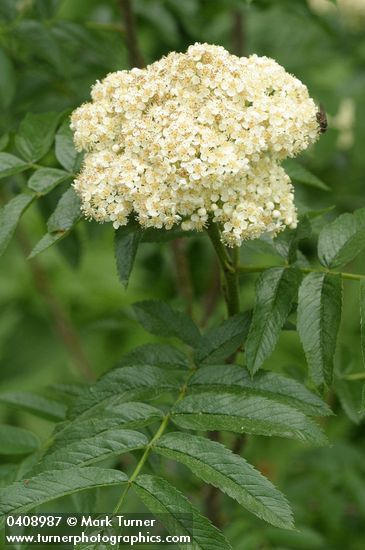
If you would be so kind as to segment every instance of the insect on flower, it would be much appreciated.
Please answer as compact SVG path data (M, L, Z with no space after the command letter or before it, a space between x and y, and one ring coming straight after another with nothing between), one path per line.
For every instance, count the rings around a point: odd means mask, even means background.
M322 104L320 104L319 109L319 110L316 114L317 121L319 125L319 131L320 133L324 133L327 131L328 125L327 117L326 113Z

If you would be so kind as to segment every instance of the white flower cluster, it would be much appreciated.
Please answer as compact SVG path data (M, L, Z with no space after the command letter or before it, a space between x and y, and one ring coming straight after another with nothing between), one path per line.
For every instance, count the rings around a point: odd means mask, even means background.
M101 82L97 82L92 90L92 102L83 105L73 112L71 124L76 147L87 152L82 170L73 185L81 197L85 215L101 222L110 220L116 228L127 223L132 212L143 227L169 228L180 223L183 229L202 230L211 220L220 224L224 241L231 246L237 246L244 240L258 237L265 232L276 233L287 226L294 227L297 219L291 183L280 164L281 160L303 150L318 137L317 109L305 86L270 58L254 56L239 58L230 54L222 47L205 44L194 44L184 53L172 53L142 70L120 71L110 74Z

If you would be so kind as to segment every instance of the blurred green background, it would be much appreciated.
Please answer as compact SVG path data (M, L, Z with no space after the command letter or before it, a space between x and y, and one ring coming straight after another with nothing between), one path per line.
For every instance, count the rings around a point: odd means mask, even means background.
M45 222L67 184L34 204L26 213L0 265L0 390L30 390L46 394L54 392L54 385L81 383L111 368L119 358L133 347L154 340L133 319L129 304L144 298L162 298L184 308L185 298L179 294L179 272L172 249L168 243L146 243L141 246L127 292L119 283L114 260L112 226L83 222L65 239L30 263L26 257L45 232ZM337 213L365 206L364 180L365 168L365 19L360 12L342 12L332 3L298 0L134 0L139 45L147 64L172 50L183 51L194 41L218 44L239 55L255 53L272 57L307 85L314 100L323 104L329 116L329 130L302 159L302 163L329 185L329 193L297 185L296 198L300 211L335 208L317 222L317 229ZM26 112L69 111L89 99L90 85L110 72L129 67L121 6L117 0L0 0L0 148L12 152L15 131ZM325 428L334 446L324 449L308 449L297 443L260 438L248 439L245 457L278 485L293 505L299 532L288 533L263 524L224 497L225 531L236 550L291 549L361 550L365 547L365 485L364 428L360 406L361 386L343 383L336 395L327 396L337 416L326 420ZM192 284L193 312L196 320L209 326L224 318L222 303L206 322L207 300L216 287L217 275L209 243L205 236L186 240L182 251L187 260L186 270ZM357 284L346 282L337 370L348 373L363 371L359 337ZM287 330L266 366L304 380L308 374L297 334ZM35 430L43 439L51 431L52 424L0 405L0 420ZM277 261L263 242L242 246L242 262L263 264ZM1 205L25 185L24 174L0 182ZM242 302L246 308L253 305L255 275L242 277ZM307 239L302 250L310 257L315 255L314 240ZM361 271L364 266L364 254L346 270ZM181 486L186 494L193 490L193 481L181 478ZM48 154L41 164L58 166L53 153ZM11 470L2 469L3 483L7 483Z

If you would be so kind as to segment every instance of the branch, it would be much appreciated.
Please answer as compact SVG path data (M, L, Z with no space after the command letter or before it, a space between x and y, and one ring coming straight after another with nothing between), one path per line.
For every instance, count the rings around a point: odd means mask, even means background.
M245 18L243 12L236 9L233 13L232 43L232 49L234 54L240 57L244 56L245 50Z
M132 5L131 0L119 0L119 3L122 13L125 24L125 37L128 53L129 63L132 68L134 67L143 68L145 65L142 55L139 48L136 29L134 14L132 9Z

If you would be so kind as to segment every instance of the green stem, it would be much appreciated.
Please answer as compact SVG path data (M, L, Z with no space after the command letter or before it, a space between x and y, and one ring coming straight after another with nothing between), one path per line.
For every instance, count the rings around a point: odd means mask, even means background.
M207 232L210 239L212 243L217 255L221 266L223 270L227 270L231 271L235 270L232 264L232 260L226 248L223 244L221 238L221 233L218 225L214 223L210 223L207 228Z
M171 411L166 415L165 415L158 429L147 446L141 458L137 464L128 481L113 512L114 514L118 513L120 509L123 504L126 497L131 486L141 471L144 465L148 458L152 448L156 441L162 436L168 425L171 418ZM189 381L196 369L194 365L190 370L190 371L180 392L177 398L172 407L173 408L183 399L187 391Z
M365 279L365 275L334 271L328 271L323 269L307 268L296 266L301 272L306 273L328 273L336 275L340 275L343 279L356 280L360 280ZM274 265L257 266L253 265L251 266L238 266L237 269L238 273L258 273L274 267L285 267L283 266L272 266Z
M239 265L240 253L240 248L238 247L234 247L232 250L232 259L235 271L237 271L238 265Z
M211 222L206 230L215 250L222 270L223 278L223 290L228 312L228 316L232 316L240 311L239 288L237 265L238 261L238 250L233 249L232 257L222 242L220 230L218 225Z
M232 273L230 272L225 272L225 295L227 307L228 315L229 317L239 313L240 309L239 290L238 277L237 272Z
M345 376L344 375L344 379L349 380L361 380L365 379L365 372L358 372L356 373L349 374Z

